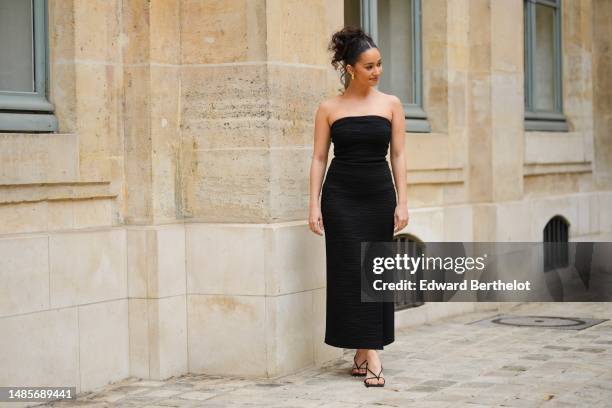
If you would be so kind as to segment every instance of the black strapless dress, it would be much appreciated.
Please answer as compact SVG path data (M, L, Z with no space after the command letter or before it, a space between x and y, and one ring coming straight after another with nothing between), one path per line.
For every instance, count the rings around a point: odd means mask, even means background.
M394 302L361 302L360 262L362 241L392 241L396 203L396 193L391 172L386 157L391 139L391 122L386 117L375 115L342 117L331 125L331 139L334 144L334 155L322 186L321 205L326 251L326 271L327 275L326 298L326 321L325 344L337 347L356 349L380 349L394 341Z

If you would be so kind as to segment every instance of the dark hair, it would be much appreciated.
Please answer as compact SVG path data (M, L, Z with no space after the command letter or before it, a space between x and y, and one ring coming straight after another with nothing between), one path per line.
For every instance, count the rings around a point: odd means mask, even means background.
M349 25L334 33L329 44L328 50L334 52L331 63L335 69L340 71L342 75L342 82L345 89L348 87L350 75L346 69L347 65L355 65L361 54L363 52L371 48L378 48L371 37L367 34L359 27Z

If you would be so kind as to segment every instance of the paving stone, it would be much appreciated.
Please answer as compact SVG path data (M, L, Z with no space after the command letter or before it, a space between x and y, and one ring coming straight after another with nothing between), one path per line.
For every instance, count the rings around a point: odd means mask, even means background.
M143 387L157 387L165 385L167 385L167 383L163 381L162 381L143 380L135 382L131 384Z
M499 394L489 394L485 392L479 392L481 393L476 393L465 398L460 406L471 406L469 405L492 407L502 403L506 396Z
M602 353L606 351L606 349L602 348L592 348L586 347L584 348L577 348L573 350L576 351L581 352L598 353Z
M503 400L500 404L501 406L508 407L531 408L539 408L544 401L522 398L517 396L513 396Z
M165 398L178 395L182 393L179 391L171 389L161 388L162 389L157 389L153 391L146 394L139 394L144 397L155 398Z
M533 360L542 361L546 361L552 359L553 357L549 355L545 354L529 354L527 355L526 355L519 357L520 359Z
M445 388L438 391L427 394L423 399L427 401L446 401L455 403L459 402L463 402L470 398L474 397L477 393L476 391L468 389Z
M424 382L418 385L425 386L429 386L441 388L448 387L457 383L455 381L439 380L430 380Z
M422 407L426 408L469 407L612 407L612 321L607 321L580 331L527 327L478 327L467 323L490 317L496 314L481 312L447 319L431 324L396 331L396 341L380 353L385 369L386 386L382 388L365 388L362 377L349 376L354 350L344 350L343 357L318 367L307 367L294 374L272 379L259 379L201 374L188 374L163 381L143 380L131 377L110 385L99 391L79 394L76 401L59 401L40 406L137 407L266 407L270 408L351 407ZM577 316L599 318L612 318L612 310L597 303L551 304L525 304L513 309L511 314L554 316Z
M408 391L417 392L424 392L429 393L438 391L442 388L439 387L423 385L416 385L416 386L409 388Z
M519 372L523 372L528 370L528 368L523 366L504 366L500 368L503 370L505 370Z
M410 400L406 400L403 404L397 405L391 405L397 407L402 407L400 408L406 407L417 406L420 408L446 408L454 406L447 401L432 401L422 400L410 402Z
M455 385L455 387L462 388L474 388L478 389L491 387L492 386L496 384L492 382L479 382L475 381L473 382L468 382L462 383Z

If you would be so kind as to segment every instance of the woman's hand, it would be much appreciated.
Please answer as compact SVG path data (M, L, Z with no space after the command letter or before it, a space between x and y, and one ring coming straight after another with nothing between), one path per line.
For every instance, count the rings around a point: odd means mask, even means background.
M401 230L407 226L409 217L407 206L405 205L397 205L395 211L394 220L394 233Z
M322 216L321 212L320 207L316 206L310 207L309 222L309 226L311 231L319 235L323 235L324 230Z

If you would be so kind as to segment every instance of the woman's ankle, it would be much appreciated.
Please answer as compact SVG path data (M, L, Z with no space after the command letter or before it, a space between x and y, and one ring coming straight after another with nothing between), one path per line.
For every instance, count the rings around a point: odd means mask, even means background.
M378 353L375 351L377 350L368 350L366 357L367 359L370 363L370 365L377 365L381 364L381 362Z

